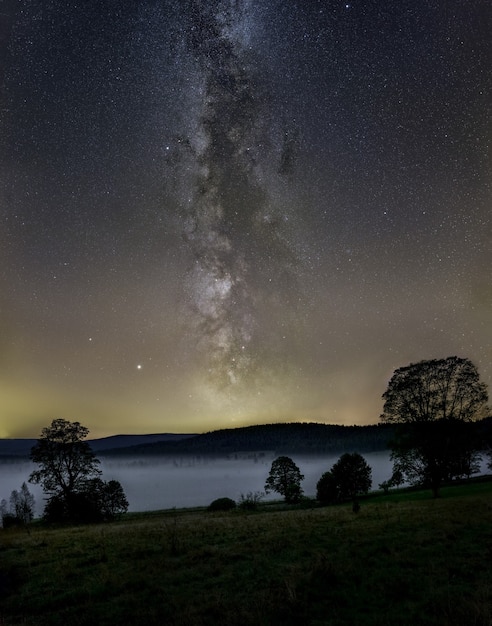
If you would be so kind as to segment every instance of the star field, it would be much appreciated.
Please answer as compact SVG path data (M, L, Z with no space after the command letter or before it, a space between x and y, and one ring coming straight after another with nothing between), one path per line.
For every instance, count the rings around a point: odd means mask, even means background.
M376 423L382 408L381 396L394 369L418 360L456 355L472 359L487 384L492 380L491 72L490 5L484 0L361 2L225 0L170 2L81 3L77 0L0 1L0 436L37 436L41 427L56 417L82 421L94 436L125 432L195 432L254 423L305 420L349 424Z

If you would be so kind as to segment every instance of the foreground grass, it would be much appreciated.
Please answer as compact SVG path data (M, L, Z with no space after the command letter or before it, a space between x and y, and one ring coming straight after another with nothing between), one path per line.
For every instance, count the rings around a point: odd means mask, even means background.
M215 515L201 510L129 515L117 523L96 526L50 529L35 525L29 534L21 530L0 531L0 622L1 626L28 625L100 626L113 625L230 625L396 625L483 626L492 624L492 482L444 490L442 499L432 500L428 493L396 494L367 500L356 516L349 505L301 510L268 510L250 515L238 511Z

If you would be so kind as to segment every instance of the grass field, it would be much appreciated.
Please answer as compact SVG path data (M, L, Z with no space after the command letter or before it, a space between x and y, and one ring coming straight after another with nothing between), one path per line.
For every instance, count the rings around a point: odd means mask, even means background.
M363 501L359 514L353 514L350 505L289 510L267 504L255 514L236 511L221 514L198 510L169 511L127 515L116 523L83 527L47 528L35 523L29 532L18 529L0 531L0 626L34 625L93 626L136 625L319 625L388 625L490 626L492 622L492 483L486 482L443 489L441 499L433 500L428 492L400 492Z

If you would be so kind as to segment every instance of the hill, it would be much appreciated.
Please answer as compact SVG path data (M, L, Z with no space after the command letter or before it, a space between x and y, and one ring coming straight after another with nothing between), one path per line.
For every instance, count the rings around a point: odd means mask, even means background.
M350 451L366 452L384 450L388 448L388 443L393 433L393 428L387 425L353 426L330 425L315 423L296 423L298 422L260 425L231 429L223 429L202 434L176 441L162 441L109 450L102 450L101 454L109 456L135 455L144 456L179 455L228 455L239 452L272 451L279 455L292 453L312 455Z
M184 434L162 433L164 434L126 435L117 435L88 441L95 453L123 448L127 448L132 446L150 444L158 442L174 442L195 436L194 435ZM28 458L32 447L36 444L37 439L0 439L0 458Z
M29 457L30 450L35 444L37 440L35 439L0 439L0 457L5 458L13 457L14 458L20 458Z
M98 456L158 456L167 455L222 456L241 452L272 451L278 454L299 454L314 455L350 451L367 452L387 449L394 429L387 425L353 426L331 425L316 423L299 423L295 422L249 426L231 429L223 429L195 435L170 433L142 435L117 435L88 441ZM0 458L28 458L31 449L37 439L0 439Z
M104 450L114 450L141 445L151 445L160 442L174 443L197 435L190 434L162 433L162 434L128 435L116 435L98 439L88 440L94 452L98 453Z

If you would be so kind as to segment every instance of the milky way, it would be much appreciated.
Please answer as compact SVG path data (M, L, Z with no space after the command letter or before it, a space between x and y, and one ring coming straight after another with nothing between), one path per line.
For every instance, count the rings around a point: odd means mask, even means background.
M246 384L250 393L257 375L267 373L261 363L274 364L263 352L259 318L266 307L278 317L279 326L286 323L280 309L287 288L290 300L295 302L298 290L296 269L299 263L294 242L289 239L289 207L282 202L281 190L289 183L285 180L293 165L293 133L279 128L265 82L262 77L248 35L255 26L252 3L246 3L238 11L238 2L192 3L185 44L196 65L196 74L190 95L193 118L187 121L193 133L177 139L173 149L180 152L173 164L173 178L182 179L182 210L185 221L184 236L193 253L194 262L188 285L193 311L194 335L204 353L211 384L228 393ZM269 350L274 351L281 346L269 341Z

